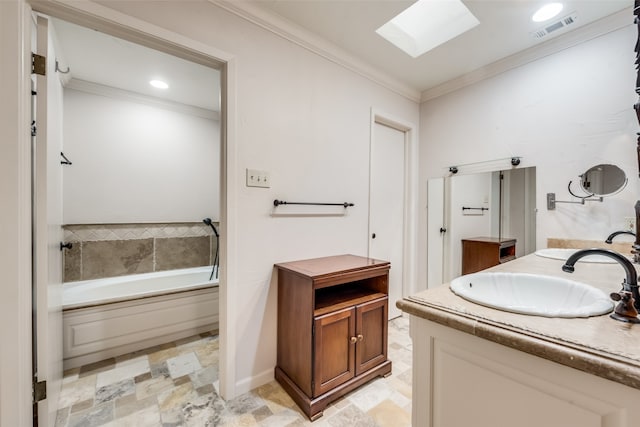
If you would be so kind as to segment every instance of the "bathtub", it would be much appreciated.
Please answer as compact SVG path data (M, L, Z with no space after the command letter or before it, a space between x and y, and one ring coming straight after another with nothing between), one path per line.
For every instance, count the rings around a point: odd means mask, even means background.
M218 329L218 281L215 276L210 282L211 266L185 269L66 283L63 286L63 347L64 369L69 369L205 332Z

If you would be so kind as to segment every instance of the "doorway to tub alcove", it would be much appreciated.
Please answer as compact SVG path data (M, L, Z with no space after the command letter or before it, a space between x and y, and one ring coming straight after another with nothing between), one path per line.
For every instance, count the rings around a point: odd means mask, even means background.
M228 231L229 227L226 212L229 207L226 201L227 171L226 154L228 149L227 142L227 133L229 118L226 107L229 101L227 97L228 87L234 83L227 78L229 63L217 58L230 59L219 52L205 52L199 45L197 50L189 46L189 41L172 33L164 32L160 37L157 29L134 20L128 20L129 28L95 16L90 16L79 10L72 10L54 5L48 5L39 12L47 13L53 28L66 28L60 31L72 31L74 26L90 33L75 38L85 42L99 31L101 37L108 37L115 45L125 45L130 49L145 49L149 52L154 51L163 55L173 57L174 66L180 73L180 66L175 66L176 62L189 63L193 69L199 69L191 74L182 70L184 81L206 75L208 69L211 79L217 80L218 92L214 92L207 98L216 101L208 105L190 101L189 97L194 97L194 92L182 98L170 99L138 93L130 87L119 87L112 81L92 81L88 74L78 72L74 78L65 82L67 86L64 90L75 91L69 98L92 98L94 103L85 109L93 108L100 97L112 104L109 108L125 116L124 111L131 111L120 108L125 101L131 104L136 103L148 112L153 108L184 116L193 118L192 122L201 122L217 119L218 125L215 137L219 142L217 149L217 156L211 156L211 150L199 152L201 157L217 167L218 186L219 190L217 194L212 188L211 179L202 176L200 180L208 197L217 197L219 201L217 213L207 208L198 209L192 216L185 215L178 209L189 203L169 203L165 210L174 215L173 219L163 219L159 216L150 218L141 212L129 222L149 223L166 223L170 229L173 222L202 223L202 219L210 217L218 224L221 231L220 244L220 297L219 307L220 343L227 342L226 302L228 295L226 288L227 276ZM101 160L117 172L122 172L123 164L135 154L143 154L153 152L153 147L147 146L145 151L135 147L122 145L110 159L103 155ZM82 67L75 67L71 55L65 58L63 46L59 57L48 59L55 62L55 73L50 78L72 73ZM228 383L234 384L233 370L227 369L227 357L221 353L220 388L222 393L233 393L233 387L228 387ZM71 145L67 145L68 150L63 146L60 152L64 152L71 164L61 166L70 168L80 166L88 161L86 155L80 154L74 157ZM174 156L173 163L166 160L164 164L170 172L165 175L174 176L181 166L193 171L194 167ZM76 188L74 190L87 195L87 202L94 208L100 199L90 200L94 193L100 194L103 189L86 186L84 190ZM94 224L98 223L113 224L120 221L116 215L113 219L98 219L95 215L84 221ZM52 341L61 334L49 328L35 335L44 335L44 341ZM133 62L133 58L126 59L126 54L124 59L112 60L112 74L127 61ZM84 138L92 137L92 129L87 120ZM77 104L74 110L76 114L88 112ZM104 49L96 48L101 56L108 57L109 53ZM56 402L46 402L50 413ZM141 126L145 125L144 120L130 120ZM196 95L207 92L202 84ZM149 200L143 193L140 197L149 206ZM41 416L40 425L54 425L46 422ZM199 134L206 133L209 128L203 126ZM166 193L167 189L164 184L159 192ZM101 135L105 136L109 129L102 129ZM112 140L118 139L118 134L111 134ZM78 219L64 222L82 223ZM151 262L157 262L155 251ZM39 410L41 414L48 412L46 408ZM60 158L56 158L51 164L59 163ZM46 349L40 345L41 352L46 354ZM58 43L65 45L61 36ZM94 209L94 215L101 209ZM59 150L54 149L56 157ZM123 128L115 124L114 128ZM88 25L94 30L87 30ZM57 375L50 371L51 376ZM79 127L74 132L79 133ZM97 173L96 167L92 172ZM135 80L131 74L131 81ZM50 396L58 395L54 392Z

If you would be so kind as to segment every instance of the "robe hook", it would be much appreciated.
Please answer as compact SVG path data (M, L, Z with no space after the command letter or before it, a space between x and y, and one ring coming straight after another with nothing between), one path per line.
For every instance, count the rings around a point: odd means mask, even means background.
M68 74L70 71L70 69L67 65L67 69L65 70L60 69L59 67L59 63L57 59L56 58L55 65L55 71L58 72L62 74Z

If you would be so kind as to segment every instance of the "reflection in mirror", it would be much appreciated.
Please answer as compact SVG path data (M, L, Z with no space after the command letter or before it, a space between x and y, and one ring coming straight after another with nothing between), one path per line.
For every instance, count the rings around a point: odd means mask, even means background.
M580 175L580 183L582 190L591 195L598 196L605 196L614 194L622 190L626 185L628 180L624 171L615 165L609 164L599 164L588 169L584 174Z
M429 180L428 185L427 238L427 275L428 287L437 286L461 275L463 270L463 240L475 240L497 246L494 259L499 260L502 243L515 240L515 248L508 249L514 251L517 258L535 251L536 240L535 217L536 206L535 195L536 182L535 167L489 172L469 174Z

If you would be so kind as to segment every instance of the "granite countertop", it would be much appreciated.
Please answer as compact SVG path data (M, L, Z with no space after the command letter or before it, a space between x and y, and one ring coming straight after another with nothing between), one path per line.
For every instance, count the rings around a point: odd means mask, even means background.
M516 314L490 308L467 301L451 292L448 283L411 296L397 302L397 306L405 312L506 346L635 388L640 390L640 326L613 320L607 315L585 318L553 318ZM560 270L565 261L543 258L532 254L492 268L485 271L519 272L561 277L589 284L602 290L607 294L620 290L625 274L623 268L618 264L577 263L573 275Z

